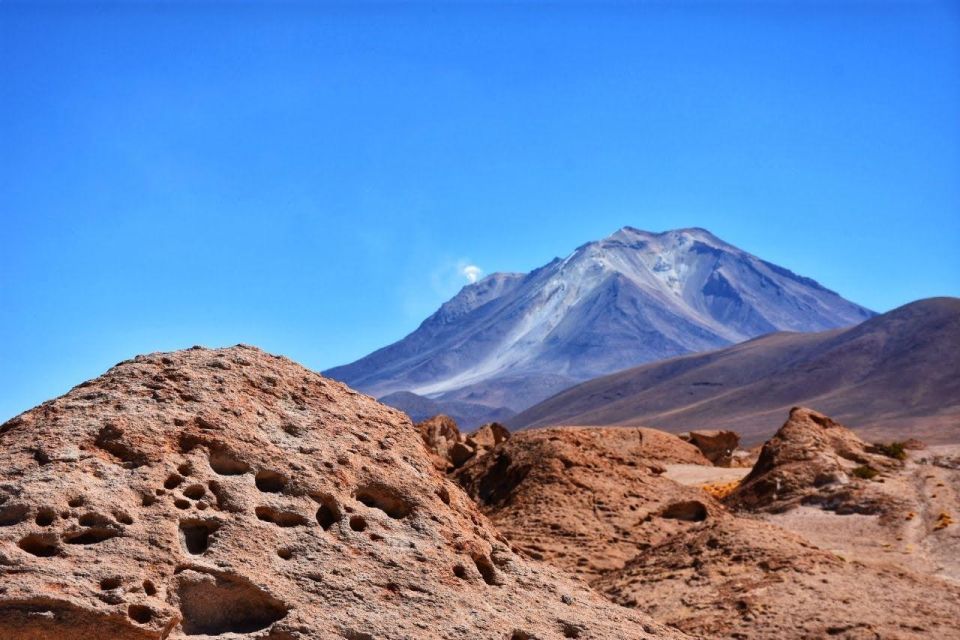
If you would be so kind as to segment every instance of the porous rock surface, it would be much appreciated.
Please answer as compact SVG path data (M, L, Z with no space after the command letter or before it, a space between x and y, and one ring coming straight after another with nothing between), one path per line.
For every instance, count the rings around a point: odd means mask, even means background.
M885 508L883 496L870 490L869 482L855 475L858 468L878 473L899 469L899 461L870 451L871 447L850 430L827 416L807 408L793 407L785 423L772 438L764 443L755 466L725 502L732 507L752 510L783 511L804 503L818 503L829 508L852 512L877 513Z
M454 475L516 549L533 558L544 560L589 581L608 571L619 568L645 546L656 543L707 518L711 511L722 508L700 489L678 484L661 475L665 463L710 465L698 449L671 434L644 428L563 427L522 431L466 465Z
M402 414L287 360L241 346L222 350L199 349L137 357L0 426L0 637L5 640L202 638L291 640L344 638L349 640L445 638L681 638L682 634L653 623L646 615L613 605L557 571L514 554L465 494L434 468L413 425Z

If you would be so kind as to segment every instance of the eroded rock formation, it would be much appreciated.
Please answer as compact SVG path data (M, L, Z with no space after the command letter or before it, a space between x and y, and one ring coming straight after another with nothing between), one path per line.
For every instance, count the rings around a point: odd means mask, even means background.
M672 435L650 429L569 427L524 431L463 467L454 475L514 547L526 554L546 561L589 580L621 566L642 548L705 519L710 511L721 508L706 493L696 488L683 486L661 476L664 464L677 463L710 465L697 448Z
M874 496L867 483L873 475L899 468L900 462L889 457L871 452L871 447L850 430L826 416L810 409L796 407L791 410L788 419L775 436L765 443L753 468L725 502L736 508L782 511L803 503L818 503L835 509L875 513L883 506L875 503L879 496Z
M0 638L7 640L74 640L215 637L278 640L481 638L681 638L679 633L653 623L645 615L613 605L560 572L518 557L459 487L435 470L417 431L404 415L282 358L243 346L219 350L199 349L137 357L0 426Z

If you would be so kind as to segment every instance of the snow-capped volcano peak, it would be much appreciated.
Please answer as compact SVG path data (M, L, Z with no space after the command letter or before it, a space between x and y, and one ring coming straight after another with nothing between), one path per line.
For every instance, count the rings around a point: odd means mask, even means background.
M518 410L578 381L654 360L723 346L777 330L810 331L855 324L873 315L816 283L734 247L702 228L687 228L655 233L624 226L606 238L581 245L565 258L555 260L528 274L496 273L465 287L409 336L354 363L326 373L377 396L404 390L435 398L492 403Z

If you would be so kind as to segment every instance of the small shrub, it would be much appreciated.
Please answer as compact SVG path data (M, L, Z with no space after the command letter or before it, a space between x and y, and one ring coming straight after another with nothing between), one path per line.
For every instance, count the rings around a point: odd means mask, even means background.
M857 477L863 479L868 480L872 479L877 476L879 472L871 467L867 465L862 465L853 469L853 474Z
M876 443L870 447L869 451L902 461L906 459L907 456L905 444L904 442L895 441L890 443Z

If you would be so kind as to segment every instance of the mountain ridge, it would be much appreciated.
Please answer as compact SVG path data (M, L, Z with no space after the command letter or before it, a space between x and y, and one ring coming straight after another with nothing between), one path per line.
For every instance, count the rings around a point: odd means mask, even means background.
M501 406L482 398L478 403L518 412L566 387L597 376L655 360L717 348L780 329L819 330L858 323L874 314L814 281L734 247L704 229L694 227L654 233L626 226L603 239L582 244L565 258L557 258L527 274L497 272L463 288L407 336L355 362L328 370L327 374L379 398L402 390L437 401L477 401L466 396L497 398Z
M515 428L561 424L640 424L673 431L706 428L725 428L740 431L748 442L772 433L781 414L795 404L811 405L853 426L882 437L904 437L903 429L934 442L960 439L954 422L960 420L960 355L944 346L960 344L960 298L941 297L915 301L850 328L813 333L776 332L716 351L678 357L625 370L571 387L530 408L508 421Z

